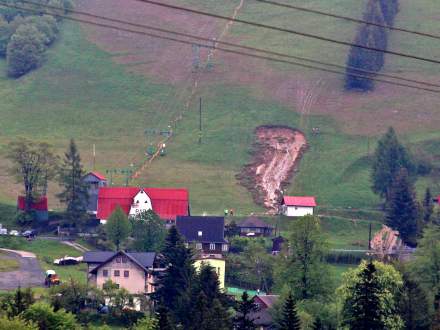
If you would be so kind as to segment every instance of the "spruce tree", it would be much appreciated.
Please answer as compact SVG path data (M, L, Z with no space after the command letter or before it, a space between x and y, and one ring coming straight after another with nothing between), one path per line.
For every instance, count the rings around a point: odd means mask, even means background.
M238 302L235 307L236 311L236 315L234 319L234 329L239 330L253 330L256 328L253 317L250 315L258 310L258 306L249 298L249 296L245 290L241 297L241 301Z
M399 231L400 236L405 243L412 246L416 245L417 232L418 206L415 197L414 190L410 181L409 180L407 170L402 168L399 172L393 184L390 195L390 199L386 211L386 224L395 230Z
M382 316L380 299L381 287L375 275L377 269L371 261L359 275L360 281L356 283L353 289L353 298L345 302L344 310L345 316L345 323L351 330L381 330L385 328L382 320Z
M79 152L73 139L71 139L68 149L64 156L63 163L60 168L59 175L59 184L63 187L63 191L58 196L59 200L66 205L66 216L70 224L79 223L83 222L86 218L87 205L88 199L88 187L82 180L84 173Z
M301 328L301 323L299 318L298 317L295 303L291 292L288 296L284 303L283 309L283 313L279 328L281 330L300 330Z
M434 210L433 200L430 189L428 187L425 192L424 198L423 201L423 216L424 224L428 224L431 222Z
M170 312L172 319L175 323L184 325L188 324L191 317L188 312L191 308L193 287L195 276L195 270L193 265L192 254L191 250L186 247L182 238L174 225L169 231L165 241L165 245L162 251L163 261L167 267L165 271L159 274L156 284L156 290L153 295L153 299L160 305L164 306Z
M388 201L390 196L390 192L393 182L401 168L407 168L408 173L412 173L413 165L407 152L404 146L400 144L393 128L391 126L387 132L379 141L373 158L372 173L373 191Z

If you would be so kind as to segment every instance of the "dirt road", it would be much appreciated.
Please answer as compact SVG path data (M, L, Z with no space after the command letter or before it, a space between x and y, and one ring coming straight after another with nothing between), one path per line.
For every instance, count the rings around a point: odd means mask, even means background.
M6 258L9 258L18 260L20 264L20 270L16 271L0 273L0 290L11 290L15 289L19 286L24 287L29 287L42 286L44 282L44 275L42 270L35 255L22 251L2 250L7 253Z
M255 146L254 157L252 163L244 167L243 171L239 176L240 181L252 192L255 201L268 209L270 213L275 213L278 209L282 188L288 184L293 175L293 172L306 148L307 144L304 134L298 131L288 127L278 126L263 126L256 129L257 142Z

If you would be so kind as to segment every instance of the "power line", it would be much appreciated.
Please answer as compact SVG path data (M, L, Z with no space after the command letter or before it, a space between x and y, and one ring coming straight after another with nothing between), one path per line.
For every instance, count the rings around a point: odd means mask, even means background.
M373 22L355 18L331 13L302 7L297 6L289 4L281 3L275 1L265 0L255 0L255 1L267 4L281 7L288 8L304 12L330 17L341 19L357 23L360 23L385 28L390 30L394 30L407 33L440 40L440 35L431 34L429 33L412 30L400 27L395 27L381 24Z
M278 52L261 49L218 40L216 44L222 44L227 46L249 50L265 54L294 59L311 63L316 64L334 67L345 70L349 69L355 71L351 73L354 73L380 76L384 77L409 82L440 88L440 85L423 81L403 77L395 75L371 71L350 66L339 65L332 63L328 63L312 59L282 53ZM198 36L191 34L160 28L154 26L130 22L123 20L112 18L81 11L69 9L65 9L67 12L99 19L131 26L143 28L175 35L191 38L211 43L213 39ZM58 7L48 5L44 5L28 0L22 0L22 2L42 7L59 10L61 9Z
M192 13L196 14L220 19L225 20L232 21L266 29L298 35L309 38L317 39L323 41L334 43L346 46L350 46L394 55L431 63L440 64L440 61L434 59L422 57L410 54L387 50L361 45L321 36L289 29L254 22L235 18L235 19L225 16L220 15L197 10L185 7L177 6L150 0L132 0L140 2L146 3L163 7Z
M250 57L267 60L280 63L288 64L315 70L331 73L342 75L348 75L360 78L368 79L388 84L399 86L436 93L440 93L440 90L427 88L390 81L352 73L347 73L330 69L314 66L296 62L259 55L244 52L225 48L216 47L216 49L225 52ZM59 17L69 20L101 27L113 29L126 32L148 36L154 38L171 41L183 44L192 45L195 43L189 41L165 36L157 35L143 31L129 29L117 26L89 21L82 19L75 18L64 15L52 13L43 13L44 14ZM41 10L37 10L15 6L3 3L0 3L0 6L28 11L41 14ZM201 47L212 48L212 45L200 45Z

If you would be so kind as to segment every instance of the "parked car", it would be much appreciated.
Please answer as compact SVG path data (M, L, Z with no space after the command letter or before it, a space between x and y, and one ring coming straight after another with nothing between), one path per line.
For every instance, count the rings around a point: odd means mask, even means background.
M38 233L34 230L27 230L23 232L22 235L23 237L30 238L34 238L37 234Z
M8 233L7 229L5 228L0 228L0 235L7 235Z
M9 235L14 236L18 236L21 234L16 230L11 230L9 233Z
M83 261L83 257L82 256L78 257L74 257L66 256L64 257L59 259L55 259L54 262L54 264L62 266L65 265L75 265Z

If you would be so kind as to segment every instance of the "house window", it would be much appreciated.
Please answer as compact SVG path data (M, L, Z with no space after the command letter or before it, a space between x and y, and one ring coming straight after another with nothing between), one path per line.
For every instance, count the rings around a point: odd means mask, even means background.
M103 273L103 277L108 277L108 270L106 269L104 269L102 275Z
M124 272L124 277L127 278L129 277L129 272L130 271L126 270Z
M114 276L117 277L121 276L120 275L120 271L119 270L115 270L114 272Z
M222 251L227 252L228 250L228 245L226 244L222 244Z
M114 260L116 260L116 263L121 263L122 262L122 258L120 257L118 257Z
M202 250L202 244L200 243L196 243L196 249L200 250L201 248Z
M121 259L122 263L127 263L128 262L128 258L126 257L122 257Z
M209 249L211 250L215 250L216 246L216 244L214 243L210 243Z
M198 231L198 237L202 237L203 233L202 231Z
M218 267L217 270L217 275L220 276L220 267Z

